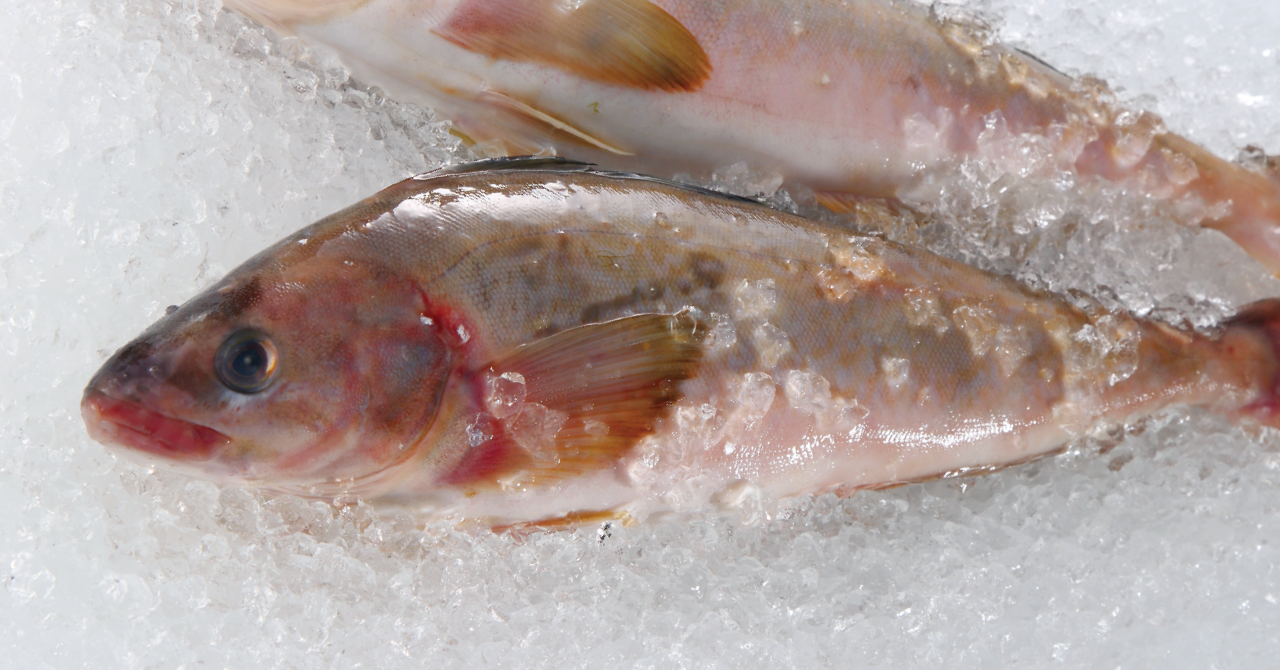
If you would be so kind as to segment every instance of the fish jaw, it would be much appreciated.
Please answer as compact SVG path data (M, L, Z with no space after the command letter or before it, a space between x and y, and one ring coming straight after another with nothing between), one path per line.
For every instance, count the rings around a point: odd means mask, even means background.
M86 387L81 404L82 417L91 438L134 459L176 467L209 462L225 452L234 440L223 432L179 416L184 414L193 399L189 394L172 392L166 383L179 367L190 345L167 346L162 339L144 335L112 357Z
M94 387L86 390L81 405L82 415L91 438L102 444L134 450L169 460L182 462L211 460L223 448L231 443L230 438L214 429L150 410L137 403L111 396Z

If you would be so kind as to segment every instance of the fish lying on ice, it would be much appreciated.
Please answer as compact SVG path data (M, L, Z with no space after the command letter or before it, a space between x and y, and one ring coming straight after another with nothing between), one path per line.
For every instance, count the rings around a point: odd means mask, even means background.
M584 519L727 502L757 489L778 496L885 486L1000 467L1045 455L1093 429L1132 420L1175 403L1202 405L1242 420L1276 424L1280 301L1247 307L1214 337L1071 302L914 248L837 230L747 201L643 177L597 172L557 159L521 159L445 169L410 179L288 236L149 328L112 357L87 386L81 410L92 437L149 461L220 481L323 499L362 497L485 525Z
M1179 218L1223 231L1274 273L1280 273L1280 176L1265 164L1249 167L1229 163L1165 129L1155 115L1115 109L1096 82L1074 81L1022 52L985 41L963 24L939 19L918 3L887 0L573 0L227 0L227 5L276 28L337 49L358 75L398 96L432 106L490 155L533 154L549 148L564 156L652 174L706 173L738 163L815 190L819 201L837 210L855 205L859 197L893 197L931 168L977 152L980 135L997 113L1011 133L1044 135L1062 168L1124 184L1152 197L1176 203Z

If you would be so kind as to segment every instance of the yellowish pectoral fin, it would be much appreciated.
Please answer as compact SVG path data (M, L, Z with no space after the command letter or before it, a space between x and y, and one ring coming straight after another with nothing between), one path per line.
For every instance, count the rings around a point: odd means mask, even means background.
M819 191L814 194L818 204L834 213L852 216L855 223L860 229L887 232L900 229L904 224L915 228L927 222L925 217L894 198L825 191Z
M520 535L536 531L558 531L576 528L589 525L596 525L608 523L616 523L621 526L628 527L636 525L636 521L626 510L604 510L598 511L573 512L559 517L549 518L534 521L492 526L491 530L497 533L507 532Z
M547 64L591 80L649 90L696 91L711 73L710 60L696 38L678 20L648 0L583 0L574 3L561 0L465 0L435 32L463 48L495 58Z
M857 212L859 205L865 202L866 198L848 193L821 191L814 193L816 201L819 205L833 212L840 214L852 214Z
M540 145L526 133L508 127L504 130L496 130L491 126L464 119L454 119L449 133L457 137L472 151L485 158L493 158L542 155L548 152L548 148Z
M474 487L509 484L529 485L550 483L611 466L642 438L652 433L657 421L680 395L680 383L693 376L702 356L703 324L683 316L648 314L570 329L521 347L489 366L477 383L491 416L476 431L487 436L483 443L475 445L445 479L447 483Z

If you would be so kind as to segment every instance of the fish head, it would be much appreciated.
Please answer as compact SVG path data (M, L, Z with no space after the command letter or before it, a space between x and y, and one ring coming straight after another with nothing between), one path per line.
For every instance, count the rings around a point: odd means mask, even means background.
M160 320L109 359L86 388L81 411L91 437L134 460L218 481L319 498L375 491L403 464L412 460L437 411L450 371L452 352L426 311L426 298L412 278L367 261L341 260L317 255L286 263L267 253Z

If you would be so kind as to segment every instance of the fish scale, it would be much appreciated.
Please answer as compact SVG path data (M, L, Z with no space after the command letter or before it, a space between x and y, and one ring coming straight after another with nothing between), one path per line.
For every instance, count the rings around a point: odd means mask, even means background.
M163 319L108 361L86 390L83 411L92 436L144 461L227 482L325 499L364 498L481 525L559 524L611 515L639 520L656 511L740 500L747 489L779 496L886 486L1007 466L1054 452L1071 440L1177 404L1203 405L1244 421L1275 424L1277 312L1270 300L1247 308L1213 337L1070 301L914 248L838 230L742 199L644 177L594 171L560 159L487 161L415 177L287 237ZM236 371L262 380L228 386L220 366L231 346L253 346L271 366Z

